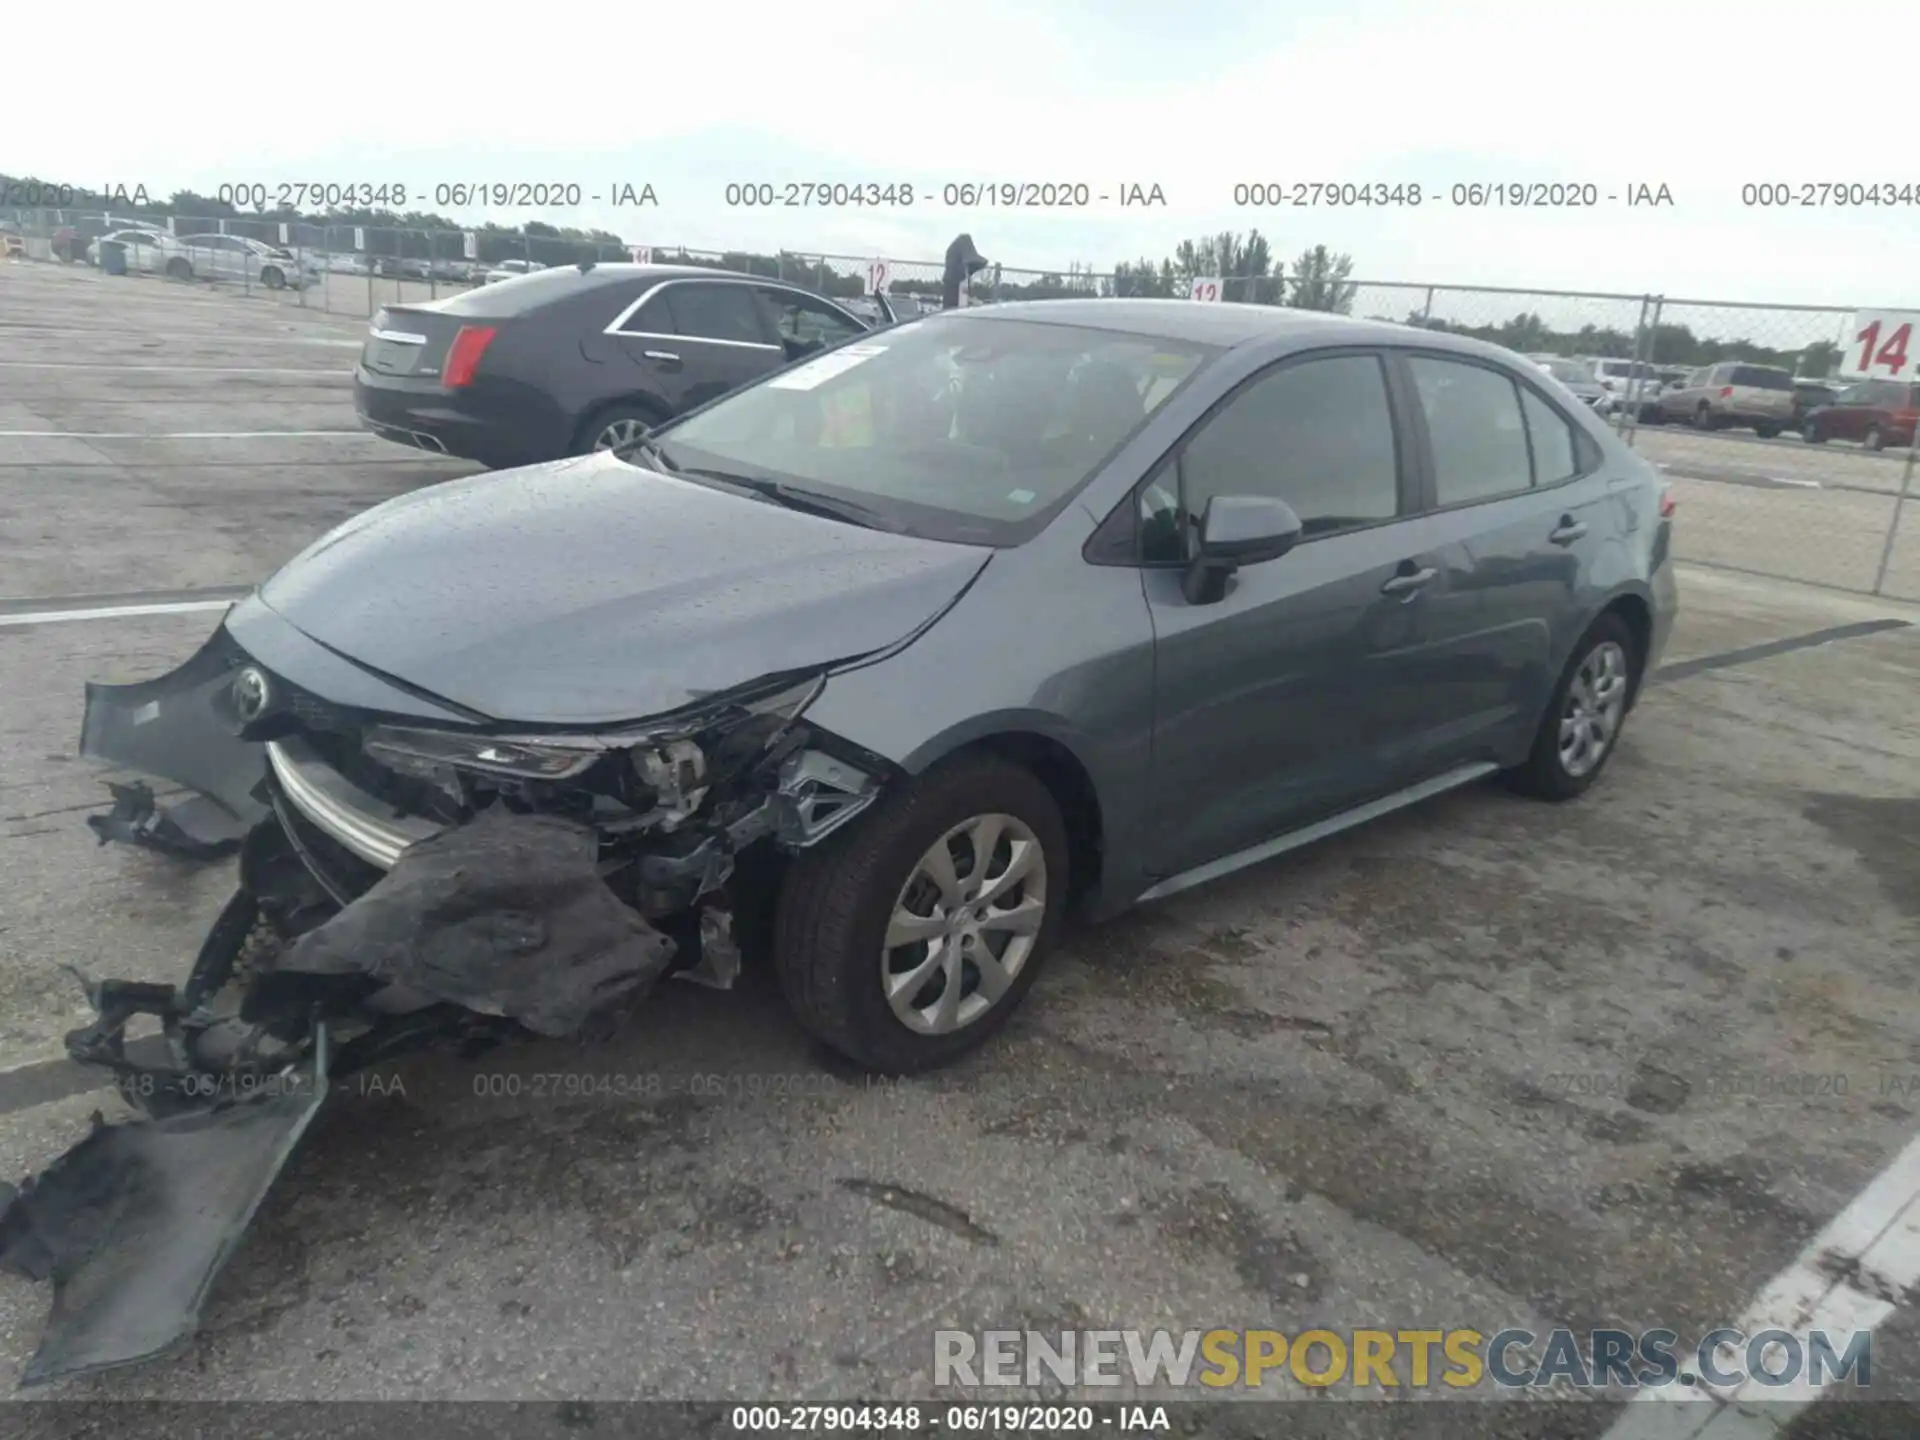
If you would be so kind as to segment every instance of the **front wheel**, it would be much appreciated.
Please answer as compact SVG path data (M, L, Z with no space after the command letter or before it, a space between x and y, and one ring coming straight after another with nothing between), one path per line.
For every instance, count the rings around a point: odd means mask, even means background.
M1757 436L1764 439L1776 438L1781 432L1781 427L1775 424L1767 423L1755 424L1754 429Z
M1595 782L1614 750L1637 679L1641 659L1637 639L1620 615L1608 612L1595 623L1577 645L1543 717L1529 759L1508 775L1519 791L1557 802L1579 796Z
M1802 434L1805 442L1811 444L1821 444L1827 442L1828 436L1823 427L1813 423L1809 423L1804 426Z
M1863 445L1867 450L1877 452L1884 448L1885 438L1881 428L1876 424L1867 429L1863 438Z
M285 288L287 283L284 272L277 267L270 266L262 270L260 279L267 289L277 291Z
M980 1045L1006 1021L1031 987L1058 931L1068 890L1068 848L1064 822L1049 789L1031 772L988 754L957 757L906 783L845 830L795 857L782 880L773 955L784 993L804 1028L858 1064L889 1074L915 1073L949 1063Z
M168 260L165 271L166 275L172 279L184 281L192 278L192 266L184 257L176 256Z

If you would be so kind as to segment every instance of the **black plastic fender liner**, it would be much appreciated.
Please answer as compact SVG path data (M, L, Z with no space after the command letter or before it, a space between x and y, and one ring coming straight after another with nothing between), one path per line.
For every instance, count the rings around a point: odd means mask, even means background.
M91 1134L15 1192L0 1186L0 1267L33 1279L52 1279L55 1295L46 1332L21 1377L22 1388L64 1377L136 1364L175 1352L189 1342L213 1283L238 1246L254 1214L324 1103L330 1090L325 1027L317 1031L312 1062L303 1069L263 1080L240 1101L161 1119L107 1125L98 1118Z

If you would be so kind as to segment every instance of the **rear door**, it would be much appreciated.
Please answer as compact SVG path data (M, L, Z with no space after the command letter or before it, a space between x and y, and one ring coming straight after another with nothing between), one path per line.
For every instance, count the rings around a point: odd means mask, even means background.
M645 372L648 384L668 402L674 414L703 404L785 364L786 352L750 282L702 281L665 282L614 334L630 361Z
M1414 697L1426 746L1439 767L1502 758L1533 726L1557 677L1553 666L1581 621L1585 584L1611 530L1601 446L1541 388L1494 361L1450 353L1408 351L1398 356L1419 403L1413 409L1420 436L1422 491L1443 573L1427 596L1425 676Z
M1821 414L1820 425L1824 432L1834 438L1856 441L1861 438L1872 410L1870 406L1872 382L1863 382L1846 388L1837 396L1832 406Z

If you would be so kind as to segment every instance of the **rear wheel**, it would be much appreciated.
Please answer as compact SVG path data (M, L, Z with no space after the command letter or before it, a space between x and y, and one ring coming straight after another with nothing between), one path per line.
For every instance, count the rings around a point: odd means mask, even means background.
M1869 426L1863 437L1863 445L1867 450L1877 452L1884 448L1885 438L1881 427L1877 424Z
M1696 410L1693 417L1694 428L1705 431L1710 431L1717 428L1712 413L1707 405L1701 404Z
M165 270L166 276L178 280L191 280L193 271L191 265L184 257L174 256L168 260Z
M645 436L652 427L661 422L661 417L646 407L630 403L623 403L599 411L587 418L575 437L574 454L583 454L617 449L632 444Z
M905 784L844 830L794 857L782 881L773 955L784 993L804 1027L858 1064L889 1073L914 1073L949 1063L983 1043L1007 1020L1031 987L1059 929L1069 883L1065 824L1049 790L1031 771L985 754L958 757Z
M1803 439L1809 444L1821 444L1826 442L1829 438L1826 432L1818 423L1808 422L1803 429Z
M1766 423L1759 423L1754 426L1755 433L1761 438L1768 439L1777 437L1781 432L1781 428L1778 424Z
M1584 792L1597 779L1614 750L1642 664L1637 638L1621 616L1610 611L1599 619L1576 646L1543 717L1528 761L1508 774L1513 785L1523 793L1554 801L1570 799Z

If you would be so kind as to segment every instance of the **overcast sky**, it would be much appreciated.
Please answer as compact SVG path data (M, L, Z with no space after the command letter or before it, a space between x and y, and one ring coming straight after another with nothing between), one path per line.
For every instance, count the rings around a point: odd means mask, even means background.
M70 63L13 67L10 111L60 120L8 128L8 168L81 184L212 191L223 182L402 182L429 210L438 183L544 181L581 186L577 211L468 213L468 219L599 224L636 243L936 258L960 229L1006 266L1107 268L1213 230L1260 228L1283 259L1316 242L1353 254L1356 277L1920 309L1920 208L1747 208L1742 184L1836 181L1920 186L1913 79L1920 56L1920 2L1869 0L1834 11L1706 0L1508 3L1504 0L1307 0L1301 4L1111 0L921 4L844 0L802 10L744 0L689 6L572 3L423 23L402 11L299 5L264 24L154 25L145 6L126 5L128 23L93 25ZM1086 182L1095 194L1160 185L1165 209L955 210L938 203L948 182ZM727 182L912 182L922 197L912 209L735 209L724 203ZM1429 198L1418 209L1234 208L1237 181L1419 182ZM1539 211L1434 203L1456 184L1522 181L1594 183L1598 208ZM620 211L583 197L651 183L659 207ZM112 97L167 96L170 76L189 93L133 119ZM1636 185L1669 187L1672 206L1631 209L1624 197Z

